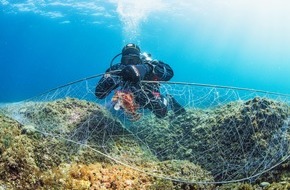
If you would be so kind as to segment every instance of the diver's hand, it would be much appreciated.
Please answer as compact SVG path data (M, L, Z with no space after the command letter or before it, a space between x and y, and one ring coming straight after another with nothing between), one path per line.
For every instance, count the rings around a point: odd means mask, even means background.
M120 74L122 77L124 81L137 82L141 81L140 80L140 73L138 69L135 65L130 65L128 66L127 66L123 69L122 70Z
M149 72L149 66L144 64L145 65L131 65L127 66L121 71L121 75L124 81L137 82L138 82L143 79L145 75Z

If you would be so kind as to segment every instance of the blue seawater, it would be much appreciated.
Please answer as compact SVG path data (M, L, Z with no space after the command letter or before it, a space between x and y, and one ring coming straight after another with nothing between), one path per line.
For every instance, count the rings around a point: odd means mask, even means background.
M154 0L127 1L123 0L97 1L89 0L79 1L75 0L53 1L26 0L28 1L0 0L0 102L14 102L29 98L50 89L78 79L104 72L109 66L112 58L119 53L125 44L131 42L137 43L143 51L150 52L154 58L162 60L171 65L175 72L174 81L201 83L230 86L244 87L290 94L290 24L289 1L283 0L276 1L264 0L262 6L260 0L239 0L235 1L225 0L216 2L205 0L169 0Z

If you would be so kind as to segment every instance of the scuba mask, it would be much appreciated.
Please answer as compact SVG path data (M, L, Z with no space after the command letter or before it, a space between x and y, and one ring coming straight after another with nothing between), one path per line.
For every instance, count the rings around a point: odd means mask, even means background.
M122 55L121 62L121 64L128 65L136 65L142 63L141 55L139 46L136 45L132 43L130 43L123 47L122 52L116 55L111 61L110 66L112 66L114 61L118 56Z
M140 64L142 63L139 55L133 54L128 54L130 55L126 55L122 56L121 60L121 64L128 65L135 65Z

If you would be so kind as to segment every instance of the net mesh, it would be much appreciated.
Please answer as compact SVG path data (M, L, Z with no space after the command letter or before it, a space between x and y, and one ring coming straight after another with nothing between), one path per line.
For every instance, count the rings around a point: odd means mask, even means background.
M129 98L133 98L132 102L122 96L117 96L119 91L113 92L103 100L96 99L94 94L95 86L102 75L98 75L69 84L49 91L31 99L17 103L2 105L2 112L23 124L24 130L31 130L39 132L47 139L46 149L55 151L55 157L63 157L68 161L73 157L86 162L93 162L101 156L135 169L159 177L190 183L222 183L254 179L287 159L289 155L289 127L290 123L289 110L290 97L286 95L247 89L187 83L160 83L160 94L169 94L186 109L186 113L175 115L171 109L164 118L158 118L150 111L141 106L134 106L134 97L136 92L131 92ZM127 102L131 109L127 107L116 107L115 99L122 100L123 105ZM154 82L142 82L141 85L149 85Z

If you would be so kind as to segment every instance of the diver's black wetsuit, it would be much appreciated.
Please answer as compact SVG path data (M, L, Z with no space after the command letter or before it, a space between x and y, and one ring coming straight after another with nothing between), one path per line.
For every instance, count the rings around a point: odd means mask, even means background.
M138 103L140 107L146 108L150 110L159 118L166 116L167 112L167 100L164 96L160 94L159 85L158 83L150 83L140 82L141 80L154 81L168 81L173 77L174 73L171 67L167 64L161 61L153 60L143 60L139 59L142 61L138 64L124 64L120 63L112 66L105 71L110 74L106 74L101 78L96 87L95 94L97 98L102 99L106 97L111 91L119 87L123 90L127 90L133 93L135 98L136 103ZM112 74L115 71L121 71L114 74Z

